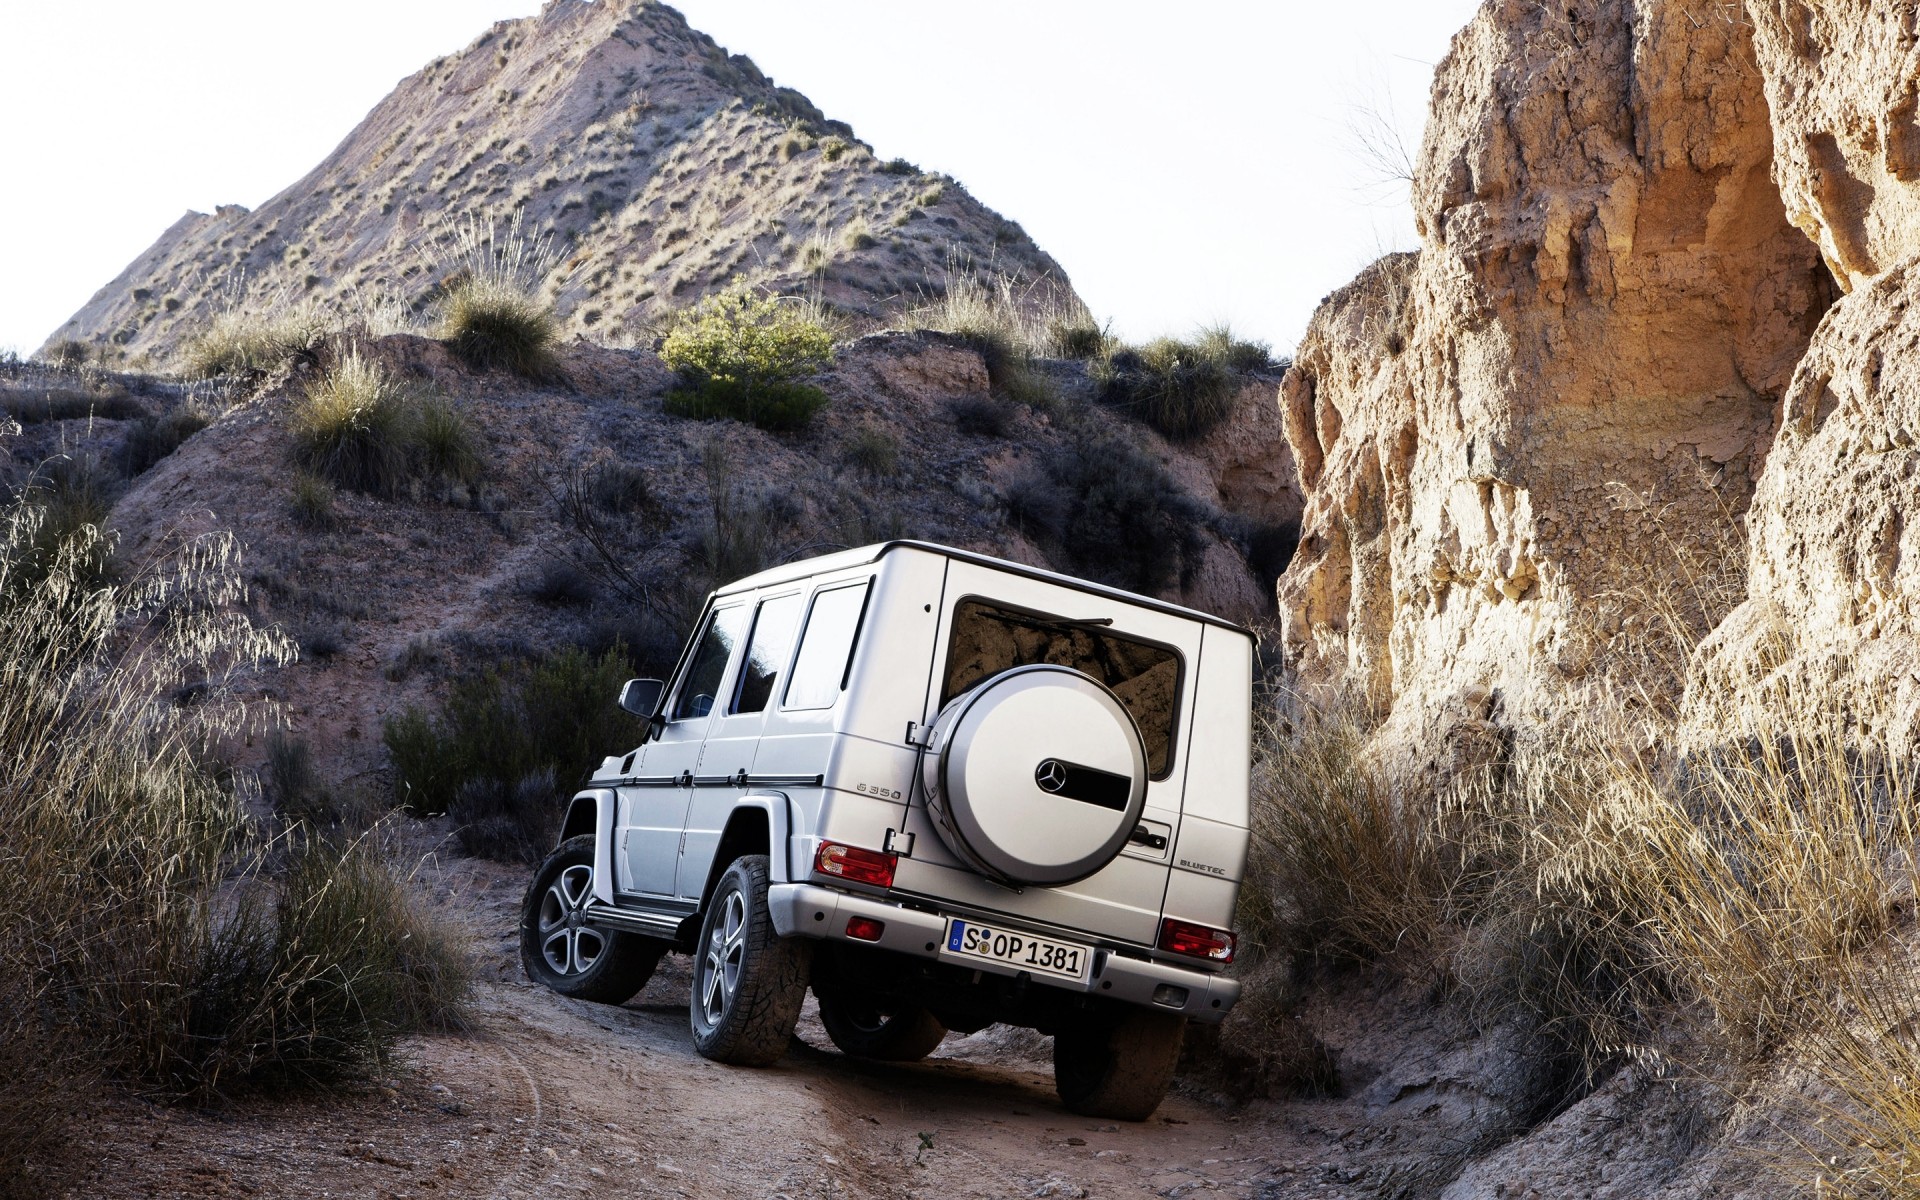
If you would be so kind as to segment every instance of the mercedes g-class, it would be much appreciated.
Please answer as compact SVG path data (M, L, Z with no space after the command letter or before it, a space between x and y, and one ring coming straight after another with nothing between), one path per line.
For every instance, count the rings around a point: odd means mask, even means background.
M1009 1022L1053 1035L1057 1090L1068 1108L1090 1115L1144 1120L1170 1083L1187 1021L1218 1022L1238 998L1231 922L1247 852L1252 641L1245 630L1196 610L930 543L893 542L773 568L715 591L668 681L630 680L618 702L646 722L639 746L606 760L566 809L559 846L534 875L523 909L520 947L529 976L566 995L619 1004L639 992L667 951L692 954L691 1033L700 1054L731 1064L768 1064L785 1052L809 986L828 1035L846 1054L901 1062L927 1056L947 1033Z

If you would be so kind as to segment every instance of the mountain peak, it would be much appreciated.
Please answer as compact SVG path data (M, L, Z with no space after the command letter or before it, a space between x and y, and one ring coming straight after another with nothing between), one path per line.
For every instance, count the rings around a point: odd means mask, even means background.
M531 234L551 238L558 266L548 282L565 330L607 340L628 334L738 278L786 292L805 291L853 312L880 317L927 290L939 291L953 261L989 266L1027 285L1069 289L1063 271L1016 225L981 205L951 178L877 159L847 124L829 119L800 92L775 84L745 55L731 54L668 6L641 0L553 0L536 16L497 23L461 51L435 60L397 85L312 172L255 210L223 205L212 215L188 214L53 335L111 346L125 359L167 359L224 304L271 305L299 301L358 307L377 297L421 310L451 267L435 246L451 221L520 219Z

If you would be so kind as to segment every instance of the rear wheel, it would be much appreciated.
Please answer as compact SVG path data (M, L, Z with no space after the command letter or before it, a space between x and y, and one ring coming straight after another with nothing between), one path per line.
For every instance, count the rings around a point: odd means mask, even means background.
M941 1043L947 1032L946 1027L926 1009L909 1004L884 1003L853 997L833 991L817 992L822 1023L835 1045L849 1056L882 1061L908 1062L923 1059Z
M539 867L524 899L520 928L521 956L526 976L566 996L615 1005L630 999L648 983L667 945L632 933L599 929L586 922L585 911L593 897L594 839L588 835L567 840Z
M1131 1008L1105 1018L1087 1021L1056 1033L1054 1044L1056 1091L1069 1109L1082 1115L1136 1121L1145 1120L1156 1110L1171 1083L1184 1036L1185 1018L1178 1014Z
M777 936L767 907L768 857L756 854L735 860L718 882L709 901L697 945L690 1016L695 1047L704 1057L736 1065L769 1066L784 1053L791 1038L807 988L813 943Z

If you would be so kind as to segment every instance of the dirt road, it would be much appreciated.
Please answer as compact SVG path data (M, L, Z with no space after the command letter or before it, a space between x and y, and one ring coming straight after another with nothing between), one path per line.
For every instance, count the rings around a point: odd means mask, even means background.
M641 996L619 1008L567 1000L522 980L512 930L524 873L468 859L429 863L420 885L472 927L482 972L470 1034L413 1040L386 1086L345 1096L204 1113L124 1103L75 1197L773 1197L1258 1197L1339 1194L1342 1170L1325 1160L1334 1145L1285 1106L1259 1104L1236 1112L1184 1094L1171 1097L1152 1121L1136 1125L1088 1120L1065 1112L1054 1097L1044 1041L1026 1033L994 1030L948 1041L926 1062L904 1066L853 1061L835 1052L808 1004L794 1048L776 1068L752 1070L717 1065L695 1055L687 1031L688 960L671 956Z

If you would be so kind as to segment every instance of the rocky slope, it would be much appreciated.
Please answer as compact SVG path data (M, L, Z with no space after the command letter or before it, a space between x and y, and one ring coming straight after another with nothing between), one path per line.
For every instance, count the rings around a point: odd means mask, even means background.
M522 655L623 641L639 659L667 668L706 588L769 563L897 537L924 538L1113 581L1126 546L1061 537L1030 515L1060 501L1054 466L1122 443L1138 447L1135 468L1159 475L1167 517L1197 522L1184 549L1164 548L1160 591L1179 601L1253 622L1269 611L1269 585L1247 561L1253 534L1298 517L1290 470L1268 450L1279 441L1273 377L1250 377L1231 420L1202 440L1178 445L1093 402L1080 364L1051 364L1057 401L1043 410L993 397L981 353L949 334L890 332L852 342L819 381L832 400L805 433L776 435L733 421L702 422L665 414L660 401L673 376L652 352L574 344L562 353L569 385L540 386L468 370L432 339L396 334L361 346L391 372L444 397L474 428L485 471L475 484L426 483L392 499L336 490L321 520L297 507L286 416L318 368L299 365L246 394L150 469L126 452L148 418L193 402L215 413L219 399L132 377L94 384L103 400L44 421L30 405L50 384L24 370L0 389L0 401L29 418L8 439L16 474L50 453L96 462L126 570L152 560L163 546L210 531L240 533L258 615L299 639L304 659L262 681L331 780L360 779L377 795L387 766L381 725L409 704L430 703L452 676Z
M230 305L257 311L312 302L356 313L386 303L421 312L455 265L447 245L466 220L501 223L520 213L528 236L550 236L556 262L548 283L567 329L604 342L632 336L650 320L740 276L788 292L807 291L856 313L882 313L941 287L953 260L1011 275L1017 287L1072 300L1065 275L1016 225L980 205L956 182L901 162L881 163L849 129L688 26L675 10L649 0L551 0L538 16L498 24L466 48L405 79L314 171L254 211L235 206L186 215L51 336L108 348L117 361L163 363L217 311Z
M1285 386L1286 421L1308 498L1301 553L1279 588L1287 651L1310 679L1350 679L1392 712L1405 740L1433 748L1460 722L1549 720L1578 688L1644 682L1629 592L1713 560L1749 501L1773 434L1775 409L1835 290L1816 249L1792 224L1775 185L1765 91L1746 24L1697 16L1667 0L1589 0L1554 6L1490 0L1439 68L1414 194L1422 249L1378 264L1318 313ZM1696 624L1715 616L1697 596L1678 597Z

